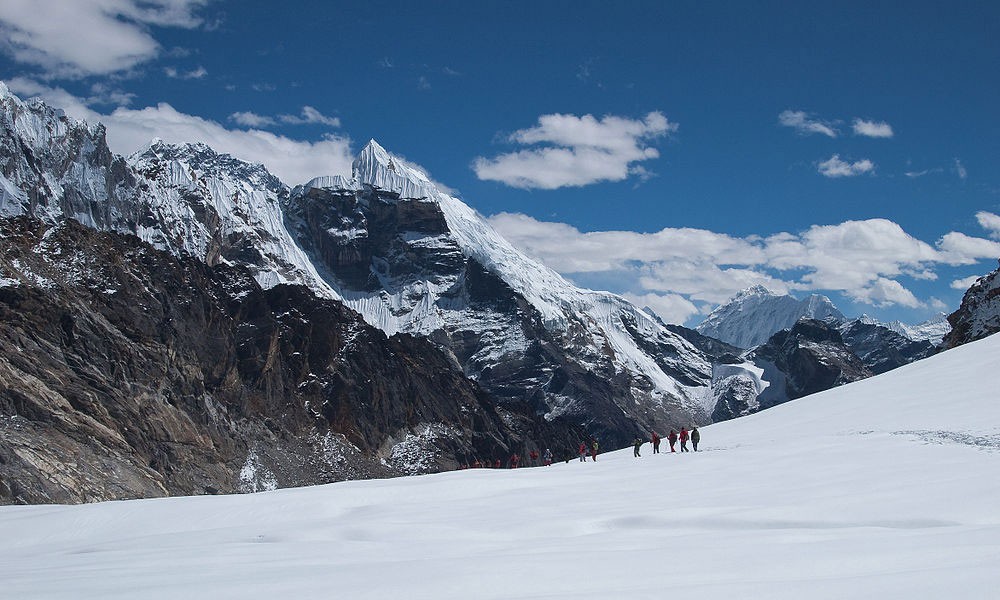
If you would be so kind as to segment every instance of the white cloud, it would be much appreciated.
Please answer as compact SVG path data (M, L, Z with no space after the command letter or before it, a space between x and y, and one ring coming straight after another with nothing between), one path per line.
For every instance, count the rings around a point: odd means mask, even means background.
M950 286L953 289L960 290L964 291L969 289L973 285L980 279L980 276L974 275L961 279L953 280Z
M783 126L794 128L797 132L803 135L807 135L818 133L833 138L838 137L838 132L835 128L835 124L817 119L813 118L807 113L803 111L784 110L778 117L779 123Z
M664 136L677 129L677 124L670 123L661 112L651 112L642 119L630 119L611 115L598 119L591 115L582 116L555 114L540 116L537 127L516 131L508 137L510 141L524 145L545 144L542 148L527 149L490 158L478 157L472 165L479 179L499 181L511 186L526 189L555 189L563 187L578 187L602 181L621 181L634 174L649 174L644 170L638 171L636 163L660 157L658 150L646 145L647 141Z
M339 118L326 116L312 106L304 106L301 111L300 115L291 115L285 114L278 117L281 122L288 124L320 124L338 128L341 124Z
M237 112L230 115L229 120L246 127L256 128L273 126L277 124L273 118L255 113L250 111L244 112Z
M705 230L672 227L653 233L622 231L583 232L565 223L539 221L523 214L502 213L489 218L492 225L514 245L565 275L603 273L621 282L621 288L650 306L657 296L667 297L660 309L678 317L684 314L693 315L698 302L719 303L727 300L739 290L760 283L779 293L798 291L838 291L859 302L880 306L897 305L912 307L925 306L899 279L903 278L930 280L938 278L937 267L971 264L1000 252L1000 243L953 232L942 237L935 247L910 235L897 224L884 218L813 226L802 232L740 238ZM692 303L682 304L673 295Z
M981 227L982 227L988 231L990 236L995 239L1000 239L1000 216L986 211L978 211L976 215L977 220Z
M1000 242L986 239L973 237L959 232L951 232L939 239L938 246L944 257L944 262L954 265L966 265L973 264L982 259L1000 258Z
M675 294L665 294L649 293L640 295L625 293L624 297L635 305L641 308L650 307L665 323L683 323L700 312L697 306L682 296Z
M179 71L174 67L168 67L164 68L164 72L168 77L176 79L203 79L208 73L204 67L199 66L198 68L190 71Z
M152 139L158 137L169 143L203 142L220 152L227 153L246 161L264 164L268 169L287 184L294 185L324 174L350 174L353 158L348 137L328 135L317 141L301 141L257 129L243 130L228 129L217 122L182 113L165 103L140 109L118 108L109 114L101 114L90 108L84 100L73 96L60 88L49 88L27 79L13 79L8 84L15 93L40 96L53 106L64 109L70 116L93 123L100 121L106 125L108 142L114 152L127 155L144 146Z
M885 122L881 122L869 121L858 118L853 121L853 131L855 135L876 138L889 138L893 137L894 133L891 126Z
M299 115L283 114L273 117L258 114L251 111L233 113L227 119L243 126L252 128L273 127L279 124L301 125L312 124L319 124L331 127L340 127L340 118L327 116L311 106L304 106Z
M196 28L202 22L195 12L209 0L77 0L70 2L59 0L4 0L0 6L0 46L18 62L39 66L53 77L80 77L90 75L103 75L125 71L157 56L161 48L148 32L148 25L185 28Z
M851 177L873 172L875 167L871 160L865 159L853 162L843 161L838 154L834 154L833 156L825 161L820 162L817 166L819 173L829 178Z
M912 293L897 281L879 277L865 287L848 293L854 300L880 307L898 305L913 308L924 306Z

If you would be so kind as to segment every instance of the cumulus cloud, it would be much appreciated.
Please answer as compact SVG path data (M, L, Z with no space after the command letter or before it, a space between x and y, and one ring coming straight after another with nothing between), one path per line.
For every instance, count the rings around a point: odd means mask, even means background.
M102 114L94 110L82 99L74 96L59 88L50 88L27 79L16 79L9 82L11 90L19 94L40 96L50 104L66 111L70 116L93 123L100 121L106 125L108 142L114 152L126 155L138 150L156 136L170 143L203 142L220 152L227 153L246 161L263 164L273 173L290 185L298 184L322 174L350 174L353 158L349 138L329 134L317 141L300 141L258 129L240 130L229 129L217 122L177 111L170 104L162 103L140 109L118 108L109 114Z
M885 122L881 122L869 121L858 118L853 121L853 131L855 135L860 136L876 138L889 138L893 137L894 133L891 126Z
M960 290L964 291L969 289L973 285L980 279L980 276L974 275L962 279L958 279L951 282L950 287L953 289Z
M990 236L995 239L1000 239L1000 216L990 212L985 211L981 211L976 213L977 220L981 227L982 227L988 231Z
M203 24L197 13L209 0L81 0L70 2L59 0L4 0L0 6L0 46L18 62L39 66L53 77L81 77L91 75L105 75L130 69L157 56L162 49L147 30L150 25L193 29Z
M641 119L632 119L611 115L598 119L591 115L578 116L562 114L551 114L540 117L537 126L517 131L507 137L509 141L523 145L541 145L545 146L508 153L492 158L478 157L472 165L479 179L499 181L511 186L526 189L555 189L563 187L579 187L602 181L621 181L635 174L649 174L644 169L640 171L635 163L658 158L660 153L646 143L677 130L677 125L670 122L661 112L651 112Z
M954 265L966 265L973 264L983 259L1000 258L1000 242L971 236L958 232L950 232L942 237L938 244L943 254L943 262Z
M540 221L523 214L502 213L489 218L492 225L515 245L566 276L601 273L613 275L636 302L677 318L696 315L698 303L722 303L749 285L761 284L779 293L799 291L838 291L861 303L879 306L898 305L908 307L927 306L902 284L901 279L936 279L938 266L970 264L999 255L1000 243L951 231L933 245L912 236L892 220L880 219L849 221L832 225L816 225L797 233L784 232L769 236L740 238L705 230L686 228L669 228L653 233L622 231L583 232L565 223ZM662 296L660 309L652 303Z
M684 323L690 318L700 313L698 307L690 301L682 296L675 294L664 294L650 293L638 295L626 293L622 296L640 308L649 308L666 323Z
M780 125L793 128L801 135L821 134L833 138L838 137L839 133L835 127L835 123L827 122L814 118L804 111L786 110L779 114L778 120Z
M851 177L873 172L875 167L871 160L865 159L853 162L846 161L842 160L838 154L835 154L825 161L819 162L817 166L819 173L829 178Z

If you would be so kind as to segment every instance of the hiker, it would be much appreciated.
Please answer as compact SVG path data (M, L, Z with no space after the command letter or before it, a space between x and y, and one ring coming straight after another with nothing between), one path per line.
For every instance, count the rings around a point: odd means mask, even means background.
M579 446L579 450L578 450L580 462L586 462L587 447L585 442L581 442Z
M669 432L667 439L670 446L670 452L676 452L675 448L675 444L678 438L678 437L675 431L671 429Z
M502 465L501 464L501 459L497 458L494 463L494 468L496 469L500 469Z
M592 460L596 462L596 460L598 452L598 443L595 439L592 444L591 451Z
M659 453L659 448L661 439L658 434L654 431L652 434L651 440L653 445L653 453Z
M698 444L700 440L700 434L696 426L693 426L690 434L690 438L692 443L693 449L696 453L698 450Z
M538 451L534 449L530 451L529 455L531 466L537 466L537 462L539 457L539 455Z
M510 468L513 469L519 468L518 467L520 459L520 457L516 452L511 456L510 463Z
M640 447L644 442L640 437L636 437L634 441L634 457L641 457L640 452Z
M689 436L688 431L682 427L680 433L679 437L681 446L681 452L688 452L687 443Z
M547 447L543 455L544 465L547 466L551 466L553 459L553 455L550 449Z

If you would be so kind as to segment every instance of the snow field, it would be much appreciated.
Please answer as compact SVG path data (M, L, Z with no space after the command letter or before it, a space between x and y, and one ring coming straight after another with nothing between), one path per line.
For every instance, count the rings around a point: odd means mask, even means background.
M1000 360L1000 336L993 336L886 374L703 429L702 453L653 455L648 443L637 460L628 449L600 455L598 461L510 471L474 470L389 480L362 481L238 496L176 498L83 505L0 508L0 575L4 598L424 598L431 599L508 598L563 599L691 595L703 599L807 599L952 597L991 598L1000 588L1000 410L992 375Z

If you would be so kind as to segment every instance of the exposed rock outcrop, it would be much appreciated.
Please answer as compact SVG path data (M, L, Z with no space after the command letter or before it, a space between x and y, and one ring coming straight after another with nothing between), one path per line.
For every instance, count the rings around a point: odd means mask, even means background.
M839 332L830 324L814 319L801 319L791 329L781 331L773 335L766 344L759 346L753 353L754 362L764 369L764 379L772 384L757 397L761 409L871 376L871 372L844 342Z
M978 279L965 294L959 309L947 317L952 327L951 332L944 337L943 347L951 348L977 340L1000 331L1000 268Z

